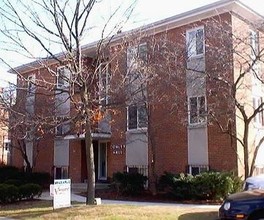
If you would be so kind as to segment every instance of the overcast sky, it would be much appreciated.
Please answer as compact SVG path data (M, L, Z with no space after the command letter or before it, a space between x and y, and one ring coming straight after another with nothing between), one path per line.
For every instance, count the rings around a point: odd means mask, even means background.
M217 2L217 0L182 0L184 1L176 0L164 0L160 1L150 0L139 0L138 3L136 11L139 13L141 18L145 18L147 23L161 19L181 13L190 10L194 9L198 7L202 6L215 2ZM264 15L264 1L262 0L241 0L241 3L242 2L263 15Z
M184 1L176 0L138 0L136 7L134 11L133 15L130 20L133 24L128 27L134 27L147 24L156 21L172 16L194 9L198 7L206 5L218 1L216 0L182 0ZM102 13L102 17L104 17L103 13L110 15L113 11L117 5L127 3L133 0L102 0L101 4L107 4L100 9L100 13ZM264 16L264 0L240 0L245 4L246 4L253 9ZM4 71L3 67L0 76L0 87L9 77L4 74L5 70ZM14 77L12 77L12 78L14 82Z

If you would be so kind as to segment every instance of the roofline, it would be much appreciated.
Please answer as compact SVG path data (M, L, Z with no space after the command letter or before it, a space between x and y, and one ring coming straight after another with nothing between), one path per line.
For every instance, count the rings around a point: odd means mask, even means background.
M213 3L185 12L142 26L128 31L123 32L113 37L111 43L117 43L124 39L128 36L133 33L144 32L148 34L152 35L181 26L198 21L214 16L225 13L229 12L233 12L254 23L257 22L264 22L264 17L243 3L239 0L220 0ZM34 70L38 69L40 64L43 60L49 63L57 63L54 59L41 59L13 68L7 72L14 73L18 72L23 73ZM92 54L96 51L97 45L100 41L96 41L85 45L82 48L84 53L88 54ZM59 57L63 57L64 53L62 52L57 54L55 54Z

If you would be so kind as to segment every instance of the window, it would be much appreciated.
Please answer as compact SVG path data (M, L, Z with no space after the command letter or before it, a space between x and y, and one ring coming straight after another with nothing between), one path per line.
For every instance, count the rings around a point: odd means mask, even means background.
M110 67L108 63L101 63L99 67L99 84L100 98L100 104L104 106L108 104L109 104L109 99L110 99L109 95L110 85L111 76L110 71Z
M254 58L255 60L256 56L258 56L259 52L259 33L255 31L252 31L251 29L250 33L250 37L249 35L250 40L251 54L253 60Z
M206 101L204 96L200 96L198 97L190 97L189 100L189 124L197 124L202 123L206 121Z
M9 152L10 152L11 144L10 140L4 140L4 151Z
M34 86L35 80L35 79L34 75L30 75L29 77L28 75L27 82L27 96L31 96L34 95L35 89L35 84Z
M209 169L208 165L190 165L189 164L188 169L189 174L192 174L194 176L200 174L200 173L209 171Z
M67 122L63 121L63 119L62 118L58 118L58 124L55 129L55 132L56 136L62 136L66 134L70 131L70 126L68 122L66 121Z
M55 179L67 179L68 177L68 167L66 166L63 166L59 167L55 167L54 173L55 171Z
M146 43L142 43L137 46L132 46L127 49L127 65L128 69L137 69L139 63L146 62L147 60L147 45Z
M146 128L147 126L147 112L145 106L141 105L142 106L130 105L132 106L128 106L127 115L128 113L127 120L128 120L127 123L128 130L138 129L142 128Z
M145 43L143 43L139 45L138 48L138 56L141 61L146 62L147 60L147 44Z
M70 70L69 67L65 66L62 66L57 68L57 83L56 81L57 88L61 88L66 87L69 85L70 74Z
M186 39L187 49L188 58L204 54L204 30L201 26L200 28L198 28L190 30L187 31L186 35L187 41Z
M254 122L260 125L264 125L264 114L263 110L258 113L257 114L254 118ZM263 98L261 97L253 97L253 109L256 110L263 102Z

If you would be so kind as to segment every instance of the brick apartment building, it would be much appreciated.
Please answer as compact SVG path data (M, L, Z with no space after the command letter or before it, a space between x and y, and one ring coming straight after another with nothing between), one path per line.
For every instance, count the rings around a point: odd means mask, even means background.
M122 72L133 77L136 60L133 56L138 56L143 59L148 59L148 66L159 76L146 83L151 87L146 89L152 98L146 106L146 99L143 99L144 93L135 97L131 96L106 119L101 120L92 135L95 158L96 181L106 181L114 172L128 170L136 170L150 177L154 170L157 177L165 171L176 173L185 172L194 174L207 170L230 170L235 171L239 174L243 174L243 159L239 142L230 136L221 132L218 125L208 113L213 109L214 115L219 115L219 121L225 125L232 120L232 129L239 136L243 131L238 111L225 95L226 87L214 79L213 75L224 78L229 82L235 82L240 72L238 65L240 59L238 54L234 54L232 49L237 41L234 35L251 39L249 47L240 49L249 51L261 45L260 37L262 33L256 24L264 21L263 17L238 1L223 0L142 27L128 32L121 33L113 39L109 57L111 64L104 68L106 86L110 67L112 79ZM32 141L26 141L26 147L29 160L36 171L48 171L56 178L71 178L73 182L84 182L86 178L84 136L82 132L67 133L68 126L57 126L56 135L47 135L38 142L39 150L36 160ZM25 111L33 113L37 108L45 112L50 104L48 100L42 100L39 89L29 82L44 78L56 82L59 86L64 83L60 79L52 78L37 61L17 68L15 70L28 79L27 89L17 91L17 98L23 101ZM65 95L50 91L50 98L61 104L56 112L57 116L71 115L72 103ZM249 101L251 106L261 98L261 85L254 85L238 91L237 96ZM261 137L263 120L259 113L255 122L258 126L251 127L250 135L251 144ZM92 52L96 50L96 42L86 45L83 52L87 54L87 66L92 63ZM22 167L24 162L18 151L13 148L12 157L13 165ZM57 78L62 73L67 75L67 69L51 62L50 67L58 71ZM118 56L113 55L120 45L125 46L125 51ZM258 172L260 172L264 162L261 157L257 157ZM249 77L245 82L252 84L254 79ZM23 82L18 77L18 85L23 88ZM222 116L219 112L228 114L228 118ZM167 48L161 49L166 40ZM135 79L137 86L140 80ZM34 93L27 92L34 89ZM118 67L119 71L113 72ZM260 149L260 155L264 150Z
M7 89L1 88L0 89L0 94L1 98L0 107L0 116L1 120L0 125L0 164L8 165L11 163L10 146L10 141L8 132L8 128L9 116L8 112L6 108L6 105L8 105L12 99L12 98L9 91Z

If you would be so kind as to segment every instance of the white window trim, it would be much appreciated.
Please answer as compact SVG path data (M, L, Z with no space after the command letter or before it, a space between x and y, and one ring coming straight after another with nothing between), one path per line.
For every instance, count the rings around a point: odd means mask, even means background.
M101 157L100 152L101 148L100 144L106 144L106 159L105 163L107 164L105 164L106 170L105 169L106 173L105 177L101 177L100 174L99 170L98 170L98 174L97 176L98 180L107 180L108 172L108 165L107 160L108 156L107 152L108 148L108 143L110 142L106 141L98 141L98 169L102 169L101 168L101 159L100 155Z
M57 168L60 168L61 170L61 174L63 174L63 170L66 170L67 176L66 174L67 177L66 178L70 177L69 176L69 166L55 166L54 169L54 177L58 176L57 175ZM62 179L66 177L61 176L60 178Z
M192 172L192 168L198 168L199 169L199 173L198 174L202 173L201 172L201 169L205 168L207 172L208 170L209 172L209 166L207 165L188 165L188 173L192 175L193 175Z
M264 123L264 112L258 112L260 113L256 113L258 114L254 117L253 122L255 126L261 128L259 127L263 127ZM261 103L262 102L264 101L264 98L260 96L255 96L257 95L253 96L253 110L254 110L259 107L260 103L259 102L259 99ZM256 106L254 106L254 102L258 102L256 104Z
M99 95L100 105L105 99L105 104L108 105L109 103L109 98L110 100L109 93L110 83L111 79L110 68L110 63L108 62L101 62L99 66ZM103 88L102 75L101 76L102 70L102 65L104 69L105 67L106 69L106 82L105 84L106 88ZM105 95L104 93L103 97L101 91L105 91Z
M190 29L186 30L186 51L187 49L186 53L188 57L188 59L195 58L203 57L205 54L205 31L204 26L200 26ZM190 40L190 33L198 30L201 29L203 30L203 53L201 54L189 54Z
M252 30L252 28L249 32L250 44L251 49L250 47L251 52L250 50L251 58L254 59L255 59L258 54L260 50L260 45L259 32L256 30ZM254 42L251 40L254 39ZM253 42L254 44L254 45L252 44ZM256 52L255 50L256 48Z
M69 87L67 86L69 85L70 75L69 77L68 75L69 78L67 78L67 76L66 76L63 76L64 84L60 85L59 82L59 70L62 69L67 69L71 70L70 69L69 65L65 65L57 67L56 78L56 88L60 89L65 88ZM67 79L66 81L65 78Z
M6 152L10 152L11 150L11 141L9 140L4 140L4 151Z
M137 108L137 128L134 128L130 129L129 126L129 106L126 107L127 115L127 131L145 131L147 129L147 125L144 127L139 127L139 122L138 118L139 120L138 108L143 105L129 105L132 106L136 106ZM146 123L148 123L147 121Z
M207 111L207 99L205 95L200 95L198 96L189 96L188 99L188 125L191 126L203 125L207 123L207 116L205 116L205 120L203 122L199 122L199 121L195 123L191 123L191 106L190 99L192 98L196 98L196 100L200 97L204 97L205 101L205 111ZM199 107L197 105L197 112L199 111ZM198 116L199 118L199 113Z
M27 96L30 97L36 95L34 94L35 92L35 76L36 75L32 74L28 76L27 79ZM31 89L29 88L30 86L30 84L32 88Z
M67 132L63 132L63 128L65 128L63 126L70 126L69 122L67 121L63 121L65 122L62 122L58 125L55 126L55 136L58 137L64 137ZM60 135L58 132L58 127L60 127L61 126L62 132ZM62 117L56 117L59 118L64 118ZM69 127L69 131L70 129L70 127Z

